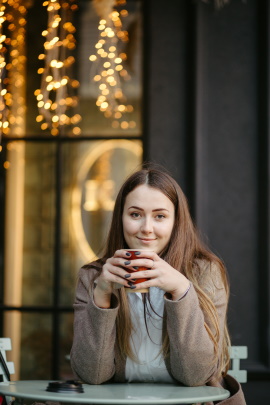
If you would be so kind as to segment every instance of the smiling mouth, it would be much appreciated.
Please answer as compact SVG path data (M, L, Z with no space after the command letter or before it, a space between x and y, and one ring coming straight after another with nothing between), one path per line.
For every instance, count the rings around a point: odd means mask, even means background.
M153 241L157 240L156 239L152 239L142 238L138 238L139 240L148 242Z

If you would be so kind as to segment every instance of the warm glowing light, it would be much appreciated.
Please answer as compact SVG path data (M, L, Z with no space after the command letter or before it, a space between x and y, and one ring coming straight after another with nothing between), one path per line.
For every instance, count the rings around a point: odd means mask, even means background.
M51 129L51 133L53 136L57 136L59 134L59 130L57 128L53 128Z
M24 84L24 79L23 74L25 62L25 56L19 53L23 48L25 40L25 28L26 20L24 16L27 10L24 6L21 6L22 0L2 0L0 3L0 143L2 134L8 134L10 130L10 125L22 125L23 118L19 116L25 112L21 108L25 102L24 97L18 97ZM13 86L16 90L16 99L13 98L15 92L11 93L9 89ZM19 129L15 127L14 134L18 134ZM9 63L6 63L6 58L8 54ZM5 34L3 34L2 30L5 30ZM5 68L5 74L2 73Z
M114 70L119 71L123 69L123 66L121 65L119 65L114 68L116 69Z
M107 109L106 108L108 107L108 103L106 102L102 102L101 104L101 108Z
M74 127L73 130L74 135L80 135L81 133L81 129L78 127Z
M128 16L128 11L124 9L120 11L121 16L124 17Z
M105 9L101 12L101 5L98 4L98 0L94 0L93 4L96 10L97 14L101 17L98 25L99 35L97 43L95 44L96 54L90 55L89 60L94 63L95 71L93 79L97 84L98 94L96 104L105 117L112 119L112 126L115 128L127 129L132 127L129 120L123 116L134 110L126 108L126 99L121 88L122 80L128 80L130 77L123 64L127 59L127 55L124 51L119 52L118 41L128 42L128 32L123 29L121 18L128 16L128 11L124 9L120 11L113 8L116 6L122 6L126 4L126 0L115 0L114 5L113 2Z
M119 128L119 124L120 126L119 121L113 121L112 123L112 127L116 129L117 128Z
M75 48L76 42L74 34L76 30L71 20L73 13L78 7L75 0L64 1L58 0L49 0L43 2L43 6L47 7L48 17L48 28L41 33L46 39L44 43L44 52L38 56L39 60L44 60L44 68L39 68L38 72L42 75L41 84L41 88L35 91L35 93L40 114L37 116L36 121L41 123L41 129L45 130L49 129L53 136L59 135L60 131L60 127L73 125L78 123L81 119L80 115L70 111L69 115L66 114L67 109L75 108L78 104L78 100L74 93L74 89L79 87L79 82L71 77L69 71L75 61L75 57L69 54ZM90 60L95 60L96 56L94 55Z
M130 126L129 125L127 121L122 121L121 123L121 127L122 129L126 129Z

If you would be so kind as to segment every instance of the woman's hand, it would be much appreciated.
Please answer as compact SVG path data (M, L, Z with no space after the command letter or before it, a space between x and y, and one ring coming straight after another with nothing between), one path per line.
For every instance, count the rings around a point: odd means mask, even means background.
M94 300L96 305L102 308L109 308L110 306L111 295L114 289L122 288L122 286L129 287L133 284L124 276L129 274L124 268L129 266L131 262L129 259L130 254L125 250L122 249L115 252L113 257L107 259L105 264L104 264L100 275L97 279L96 286L94 290ZM148 264L152 265L152 261L149 259Z
M159 257L156 253L149 251L144 251L140 252L138 248L138 259L131 261L129 265L125 265L132 270L137 267L143 266L149 268L149 270L138 271L134 271L129 278L131 281L140 278L147 278L148 280L136 285L134 290L139 289L153 287L153 286L158 287L168 293L172 295L172 300L176 300L180 299L182 295L186 292L191 282L182 274L171 266L165 261Z

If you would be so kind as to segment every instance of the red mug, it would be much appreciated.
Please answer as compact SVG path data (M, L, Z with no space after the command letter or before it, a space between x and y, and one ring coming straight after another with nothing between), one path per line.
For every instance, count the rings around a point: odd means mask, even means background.
M126 251L130 253L130 257L129 255L128 260L132 260L144 258L143 253L145 251L150 251L146 249L126 249ZM139 266L138 269L129 268L125 268L126 271L131 274L134 272L145 270L149 270L149 268L144 266ZM149 289L147 288L137 289L133 289L125 287L126 288L126 292L143 292L145 293L149 291ZM136 280L132 283L135 285L144 282L148 280L147 278L142 278L138 279L133 279ZM138 255L134 254L139 251L140 252L142 252L142 254Z

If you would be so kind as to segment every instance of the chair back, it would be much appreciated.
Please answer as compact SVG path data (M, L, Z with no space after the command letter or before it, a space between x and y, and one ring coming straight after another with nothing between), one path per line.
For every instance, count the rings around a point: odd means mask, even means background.
M15 373L14 367L14 363L12 362L7 361L6 356L6 351L10 351L12 349L11 344L11 339L9 338L0 338L0 354L1 352L0 361L0 376L2 376L2 381L9 381L10 375Z
M240 359L247 359L248 355L248 350L247 346L231 346L230 350L231 368L228 372L231 376L235 378L239 383L246 383L247 381L247 371L245 370L241 370L240 367Z

